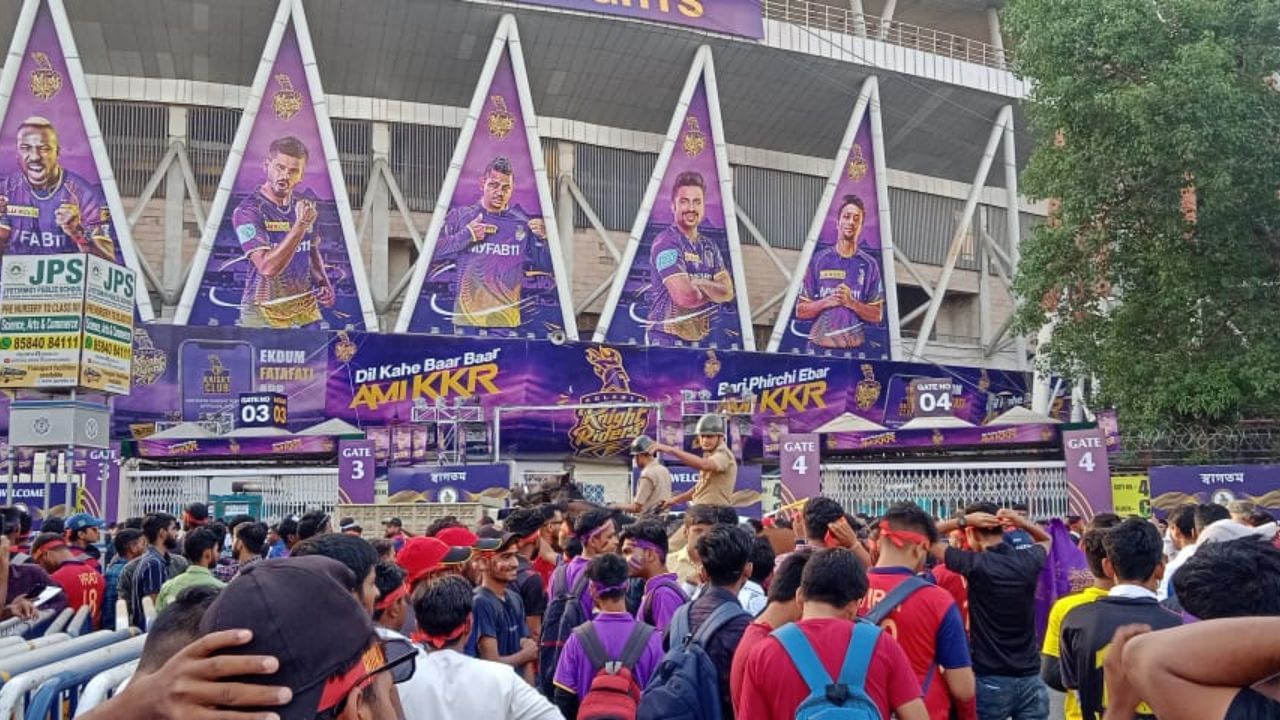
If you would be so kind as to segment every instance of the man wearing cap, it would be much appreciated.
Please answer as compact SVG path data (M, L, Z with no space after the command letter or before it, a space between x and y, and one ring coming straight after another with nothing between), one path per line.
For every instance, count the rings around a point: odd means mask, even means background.
M408 539L406 535L403 531L403 525L401 519L397 517L390 517L383 523L384 527L384 537L390 540L396 553L400 553Z
M89 606L92 625L96 630L101 625L101 605L105 592L105 581L102 575L84 561L74 558L62 536L52 533L43 533L33 543L32 558L50 574L51 578L61 587L67 599L68 607L77 610L83 606Z
M97 570L101 570L100 557L101 553L96 545L101 539L101 529L106 525L103 521L87 513L77 513L68 518L65 525L68 541L68 548L73 558L80 560Z
M725 420L720 414L706 414L701 417L696 426L697 442L703 453L702 457L676 447L660 443L654 443L649 447L652 451L669 453L683 464L699 472L699 479L693 488L663 502L660 508L665 509L683 503L732 506L737 474L737 461L725 442Z
M504 544L510 537L514 537L518 562L515 581L510 586L519 594L524 606L526 623L532 636L536 638L541 636L542 619L548 604L548 598L542 577L532 560L539 551L544 514L540 508L519 507L512 510L504 522L509 536L504 536Z
M444 528L436 533L435 537L450 546L457 548L471 548L473 552L471 561L466 564L464 576L477 588L481 583L484 570L485 554L493 552L497 546L497 542L483 541L474 533L463 526L457 525Z
M644 513L658 508L671 498L672 490L672 480L670 471L658 459L654 441L646 435L641 435L633 441L630 450L635 465L640 470L637 487L632 502L627 504L614 504L609 507L631 513Z
M363 529L353 518L345 517L340 520L339 525L339 532L357 537L362 537L363 533Z
M518 565L518 536L510 532L482 562L483 576L482 584L476 589L473 610L477 652L480 659L496 661L511 666L529 682L533 682L532 662L538 658L538 647L526 624L524 606L520 595L509 586L516 580Z
M472 554L470 548L452 548L437 538L421 536L408 539L403 548L396 556L396 562L406 573L405 582L412 590L416 590L419 584L443 574L450 573L461 576L464 570L464 566L470 559Z
M414 639L421 643L428 655L417 670L429 678L426 688L420 692L416 690L402 694L405 705L425 717L476 720L563 720L560 712L534 688L515 674L505 665L466 656L461 652L471 629L474 598L473 590L461 577L441 577L432 581L415 594L413 607L419 630Z

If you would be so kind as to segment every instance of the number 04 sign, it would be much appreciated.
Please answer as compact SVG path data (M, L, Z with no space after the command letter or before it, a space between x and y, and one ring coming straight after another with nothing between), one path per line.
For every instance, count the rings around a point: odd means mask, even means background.
M819 435L815 434L787 434L782 437L780 450L781 482L796 499L816 497L820 494L820 465Z
M911 381L911 393L914 399L913 406L913 416L917 418L948 416L952 415L952 398L954 383L948 378L936 379L918 378Z

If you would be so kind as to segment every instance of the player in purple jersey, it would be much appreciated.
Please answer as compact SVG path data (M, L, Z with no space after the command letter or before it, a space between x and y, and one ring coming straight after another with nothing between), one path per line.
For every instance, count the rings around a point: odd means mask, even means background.
M681 172L676 178L672 192L673 225L654 238L650 253L650 259L657 282L650 285L647 343L661 345L673 345L681 342L698 343L708 336L713 318L718 314L720 306L734 300L734 285L728 268L714 242L699 233L698 228L705 215L705 183L700 172Z
M545 224L541 218L531 218L519 208L508 208L513 191L513 166L508 158L500 156L494 158L485 168L480 180L480 198L478 203L451 210L446 217L436 250L435 262L450 261L455 264L457 280L452 321L456 328L518 328L522 322L522 312L526 299L522 297L531 258L539 243L546 240Z
M810 348L857 348L865 342L864 323L878 324L883 321L884 286L879 265L873 256L858 246L865 216L865 205L857 195L847 195L842 198L837 223L838 238L835 244L819 249L814 255L806 272L802 292L796 305L796 320L812 320L809 338Z
M320 307L333 307L336 295L319 249L320 239L315 226L317 212L315 199L304 197L295 199L295 189L303 177L309 153L304 143L296 137L286 136L272 141L264 165L266 180L256 191L242 200L233 212L232 223L240 245L251 265L242 298L239 325L247 327L295 328L314 326L322 321Z
M79 252L96 254L115 261L115 245L110 235L110 214L100 189L81 177L62 167L59 162L60 144L56 130L50 121L42 117L32 116L23 121L17 132L17 161L21 171L0 181L0 254L47 254Z

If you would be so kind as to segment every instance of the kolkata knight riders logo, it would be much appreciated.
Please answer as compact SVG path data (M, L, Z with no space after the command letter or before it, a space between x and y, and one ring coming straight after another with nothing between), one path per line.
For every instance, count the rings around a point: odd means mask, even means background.
M35 50L31 55L32 59L36 66L29 76L29 87L32 94L41 101L47 101L54 97L63 88L63 79L60 73L54 69L46 53Z
M345 331L340 331L335 335L334 350L335 358L342 364L348 363L355 356L357 349L356 344L350 340L349 334Z
M705 149L707 141L706 135L700 130L698 118L692 115L687 117L686 122L686 130L682 139L682 148L685 154L690 157L698 157Z
M301 93L295 89L289 76L283 72L274 76L278 87L272 98L272 109L277 118L287 121L291 119L300 112L303 100Z
M133 333L133 353L132 368L133 384L139 386L151 386L163 376L167 368L168 355L162 350L154 347L152 340L146 330L142 328L134 328Z
M586 405L601 405L601 409L580 409L575 412L577 419L569 434L571 444L578 455L589 457L607 457L623 452L634 438L647 430L649 423L649 407L617 407L617 405L647 403L647 398L631 391L629 375L624 367L622 355L617 349L601 346L586 349L586 358L601 384L600 390L582 396L578 403Z
M487 116L488 135L495 140L504 140L514 128L516 117L509 111L504 97L500 95L493 95L491 99L492 108Z
M865 411L873 407L880 397L882 386L875 378L873 365L864 362L860 367L864 377L855 386L855 403L858 409Z
M707 350L706 359L704 363L704 375L709 379L714 379L719 373L722 367L722 363L717 356L714 350Z
M860 144L855 143L852 148L846 170L847 175L850 180L854 182L858 182L866 176L869 169L869 164L865 158Z

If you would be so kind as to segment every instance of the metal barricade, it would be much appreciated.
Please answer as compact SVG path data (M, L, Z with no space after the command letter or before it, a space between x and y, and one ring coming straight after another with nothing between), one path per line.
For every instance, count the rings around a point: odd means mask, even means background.
M122 685L130 679L137 670L140 661L135 660L103 671L94 676L85 686L79 697L79 701L75 709L75 717L79 717L100 705L119 691Z
M110 645L78 657L67 659L26 673L11 680L0 693L0 717L8 717L18 706L9 702L9 698L18 698L36 688L25 708L25 716L43 719L54 709L62 706L60 700L66 700L72 713L76 712L80 695L79 691L101 672L139 659L145 643L145 637L141 636Z
M263 519L276 519L317 509L330 513L339 500L337 468L331 467L289 468L245 466L247 467L163 470L125 470L122 475L124 505L121 515L143 515L154 511L180 515L183 508L194 502L208 503L210 496L243 485L253 486L263 501L261 513Z
M18 656L38 649L70 640L71 636L64 633L51 634L29 640L20 637L15 638L18 642L0 646L0 662L5 658Z
M33 629L52 620L54 616L53 610L40 610L34 620L24 620L16 617L0 622L0 637L23 637Z
M1021 502L1026 503L1033 518L1063 517L1067 512L1067 488L1064 461L1008 462L925 463L880 463L825 465L822 472L822 494L838 501L848 512L863 513L873 517L883 514L894 502L913 501L935 517L948 517L971 502L987 501L1006 506Z
M137 636L138 631L134 629L116 632L100 631L52 645L45 646L16 656L0 659L0 682L4 683L0 690L0 698L8 691L9 682L21 674ZM0 718L9 718L7 714L0 713Z

